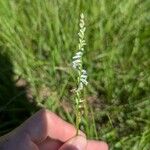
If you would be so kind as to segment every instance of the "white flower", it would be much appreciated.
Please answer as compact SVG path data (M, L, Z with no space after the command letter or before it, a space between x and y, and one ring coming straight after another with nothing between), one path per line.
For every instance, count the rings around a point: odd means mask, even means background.
M81 78L86 80L87 79L87 75L81 75Z
M84 53L80 51L78 52L77 52L73 58L73 60L76 60L81 58L83 54Z
M86 70L82 69L81 73L82 73L80 77L80 80L79 85L77 91L81 91L82 90L84 86L82 85L87 85L88 84L87 79L87 74Z
M83 75L87 75L87 74L86 70L82 69L82 73Z
M78 68L82 65L82 59L81 61L83 53L84 52L80 51L78 52L77 52L73 58L73 60L72 64L73 68L77 69Z
M81 66L81 61L82 60L78 59L72 62L73 69L74 68L76 69Z
M81 91L83 88L83 84L84 83L80 82L78 87L77 92Z
M89 83L84 79L79 80L85 85L87 85Z
M80 79L81 82L85 85L87 85L88 84L87 79L87 74L86 70L82 69L81 73L82 72Z
M79 38L79 50L72 59L73 59L72 64L73 68L75 68L78 72L78 77L79 79L77 87L77 92L82 90L85 84L86 85L88 84L87 79L87 74L86 70L82 69L83 68L82 65L82 58L84 50L84 47L86 44L84 37L84 34L86 29L84 21L84 16L85 15L81 14L80 19L80 25L79 23L80 29L78 34Z

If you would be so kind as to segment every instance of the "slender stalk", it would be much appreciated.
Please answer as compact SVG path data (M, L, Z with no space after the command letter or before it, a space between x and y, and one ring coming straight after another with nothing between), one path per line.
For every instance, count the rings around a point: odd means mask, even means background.
M79 133L79 130L83 115L83 112L82 114L84 107L84 101L82 97L83 87L88 84L87 79L87 75L86 70L83 69L83 62L82 58L84 50L84 46L86 45L84 38L84 34L86 29L85 26L84 20L84 16L82 13L80 16L80 22L79 24L80 30L78 34L79 36L79 43L78 47L79 49L78 51L73 58L73 63L72 61L73 66L76 70L78 75L77 80L77 88L75 94L75 101L76 105L75 109L76 117L76 125L77 131L76 135L80 134Z

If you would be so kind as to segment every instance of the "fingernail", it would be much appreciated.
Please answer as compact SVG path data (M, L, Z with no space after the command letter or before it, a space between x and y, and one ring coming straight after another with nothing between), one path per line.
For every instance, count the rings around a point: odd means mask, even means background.
M68 144L73 146L74 147L78 150L85 150L86 149L87 141L85 137L81 136L77 136L73 138L69 141L68 140Z

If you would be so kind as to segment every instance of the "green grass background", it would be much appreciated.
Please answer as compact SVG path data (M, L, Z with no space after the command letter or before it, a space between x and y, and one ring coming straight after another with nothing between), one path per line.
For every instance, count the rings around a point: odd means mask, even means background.
M86 90L86 99L88 100L89 118L85 115L84 125L84 129L89 138L99 139L107 141L112 150L150 150L150 0L53 0L0 0L0 134L2 135L18 125L37 110L41 107L45 107L55 112L68 121L74 123L74 115L72 115L72 90L75 86L71 65L72 57L77 50L78 38L77 34L78 30L79 16L82 11L85 15L85 20L87 29L86 34L86 52L84 56L84 65L86 66L89 78L89 84Z

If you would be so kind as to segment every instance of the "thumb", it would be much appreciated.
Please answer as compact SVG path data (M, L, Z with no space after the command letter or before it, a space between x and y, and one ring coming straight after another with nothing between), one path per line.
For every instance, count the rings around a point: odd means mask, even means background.
M63 144L59 150L86 150L87 142L86 138L82 136L78 136L74 137L69 140L65 143Z

